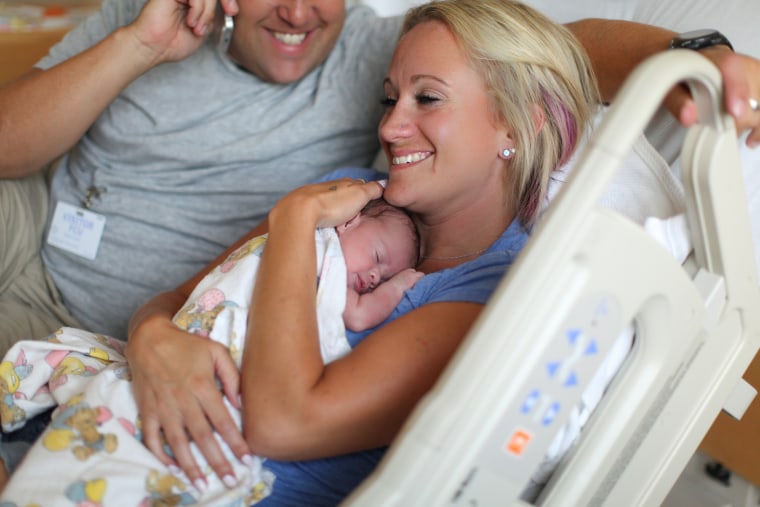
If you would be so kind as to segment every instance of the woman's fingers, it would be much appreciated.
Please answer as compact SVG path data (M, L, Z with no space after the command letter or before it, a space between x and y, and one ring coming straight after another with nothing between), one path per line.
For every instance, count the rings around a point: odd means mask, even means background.
M206 484L205 476L191 448L191 442L195 444L199 452L222 481L230 487L236 484L233 467L227 458L217 437L215 431L224 439L240 461L245 462L249 454L247 446L235 422L230 415L215 385L201 384L197 382L190 390L181 390L173 389L163 402L157 405L151 415L143 417L144 444L166 465L179 467L193 484L202 491Z
M212 389L201 389L195 395L204 409L205 417L201 423L209 422L212 431L216 433L229 448L238 460L246 464L250 457L250 450L241 432L239 424L235 422L226 406L220 403L219 392L216 387ZM189 426L189 433L216 474L227 484L230 480L225 477L234 477L233 468L223 453L214 435L208 433L209 424L202 424L197 427ZM220 383L227 399L236 408L240 409L239 394L239 373L233 360L226 351L217 349L214 359L216 376Z
M333 227L343 224L358 214L369 201L381 197L384 189L378 182L367 182L361 179L353 179L345 178L315 185L312 191L316 193L322 209L320 218L317 223L317 227Z
M149 329L147 323L141 332L135 331L130 338L127 353L133 372L133 389L141 415L145 445L167 466L179 466L196 486L202 488L205 484L204 474L191 447L191 441L221 480L229 482L234 478L232 465L226 457L214 431L218 432L238 459L244 462L249 453L248 447L228 409L216 381L220 379L224 393L237 403L239 384L239 372L226 347L213 341L183 332L173 326Z
M376 182L369 182L359 179L345 179L335 180L302 186L292 191L278 201L269 216L270 230L273 221L277 221L282 217L300 224L317 228L330 227L335 227L345 223L358 214L369 201L381 197L383 192L383 187Z
M168 418L163 428L164 435L177 463L194 485L203 491L206 484L206 479L199 466L190 448L190 441L194 442L200 452L211 467L226 484L233 485L227 477L234 477L230 463L226 460L207 417L208 412L195 400L190 400L183 405L180 413Z
M141 416L140 420L141 424L142 439L144 444L164 465L171 466L176 465L174 459L167 453L163 443L163 438L161 432L161 425L157 417L144 414L156 414L154 399L150 402L144 399L143 402L139 404Z

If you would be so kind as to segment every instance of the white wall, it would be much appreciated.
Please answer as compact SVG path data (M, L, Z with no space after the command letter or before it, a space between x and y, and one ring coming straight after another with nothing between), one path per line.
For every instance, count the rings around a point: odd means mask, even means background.
M386 16L402 14L410 7L424 2L424 0L358 0L358 3L369 5L380 15Z

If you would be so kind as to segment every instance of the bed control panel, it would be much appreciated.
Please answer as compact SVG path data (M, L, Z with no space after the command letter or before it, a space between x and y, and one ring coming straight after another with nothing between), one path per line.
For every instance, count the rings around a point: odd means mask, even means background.
M529 483L531 474L547 455L558 455L579 431L590 411L589 404L596 404L606 384L605 369L599 367L619 340L625 342L624 350L628 350L633 334L626 331L619 306L614 297L608 294L597 294L579 301L553 339L553 345L544 349L544 356L538 361L544 368L536 370L521 383L522 396L518 396L510 407L494 407L500 420L485 441L450 501L450 505L497 505L503 492L506 478L516 483Z

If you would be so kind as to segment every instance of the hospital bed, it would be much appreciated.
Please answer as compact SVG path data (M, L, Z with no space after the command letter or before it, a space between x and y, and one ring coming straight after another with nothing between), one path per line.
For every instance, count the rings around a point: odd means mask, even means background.
M760 346L760 293L733 121L722 109L720 73L699 55L682 49L657 56L646 62L630 77L578 161L575 170L550 207L520 258L510 271L435 388L418 406L376 472L344 504L352 506L455 506L528 505L519 497L586 391L600 367L622 337L627 336L627 357L572 448L566 453L537 500L538 505L659 506L721 409L740 418L756 393L741 377ZM681 172L686 198L685 214L693 250L683 264L634 221L597 205L601 194L666 93L674 84L686 79L698 106L700 122L688 131L681 155Z

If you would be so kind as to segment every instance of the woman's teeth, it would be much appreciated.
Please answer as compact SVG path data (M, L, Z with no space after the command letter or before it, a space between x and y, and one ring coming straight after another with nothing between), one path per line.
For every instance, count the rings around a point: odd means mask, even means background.
M430 155L427 153L415 153L413 154L405 155L403 156L393 157L392 161L394 165L399 165L412 163L422 161Z

